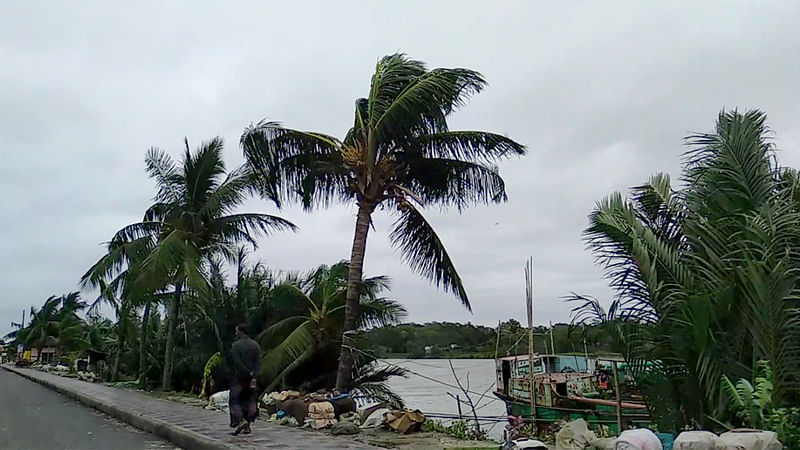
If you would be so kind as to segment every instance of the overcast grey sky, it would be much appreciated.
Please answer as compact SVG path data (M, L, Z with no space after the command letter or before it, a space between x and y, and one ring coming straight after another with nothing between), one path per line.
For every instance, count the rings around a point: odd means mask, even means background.
M160 1L0 2L0 190L4 197L0 221L0 333L27 307L40 305L47 296L76 290L78 277L104 252L101 243L124 225L139 220L155 190L142 165L145 149L156 145L178 156L184 135L194 145L220 134L227 141L225 156L230 167L243 162L237 140L244 126L266 117L296 128L322 131L342 137L352 122L354 98L365 96L375 61L384 54L402 51L433 66L466 67L483 72L490 86L452 119L452 127L502 132L529 146L530 156L500 165L510 197L506 205L474 208L462 214L428 212L462 275L473 305L473 315L403 266L386 238L390 218L379 214L367 246L366 275L388 274L395 279L392 295L406 305L413 321L449 320L496 324L498 319L524 318L524 260L535 256L536 322L567 321L569 309L559 298L574 291L609 299L611 294L580 237L594 203L612 191L628 189L658 170L678 175L682 137L690 131L708 131L721 107L765 109L776 134L782 164L800 166L800 26L800 1L585 2L541 1L232 2ZM355 208L341 206L310 215L292 207L279 213L301 227L301 232L264 238L257 257L277 269L303 270L349 257ZM248 210L276 213L266 202L254 199L246 204Z

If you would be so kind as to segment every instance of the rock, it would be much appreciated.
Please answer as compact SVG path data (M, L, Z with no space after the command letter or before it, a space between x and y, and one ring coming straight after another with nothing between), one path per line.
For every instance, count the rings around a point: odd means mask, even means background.
M347 421L339 422L332 425L331 430L331 435L349 435L358 434L360 431L358 426L353 422Z
M587 447L591 441L596 439L595 434L588 429L588 425L584 419L577 419L564 425L558 432L556 436L556 450L581 450Z
M782 450L783 446L779 441L775 432L744 429L735 429L722 434L717 438L716 445L716 450Z
M673 445L673 450L716 450L717 435L709 431L686 431L679 434Z

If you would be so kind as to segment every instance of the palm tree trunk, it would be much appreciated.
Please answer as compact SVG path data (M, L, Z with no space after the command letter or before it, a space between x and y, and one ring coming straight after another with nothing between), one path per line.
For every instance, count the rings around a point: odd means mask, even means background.
M355 345L353 335L356 328L364 260L369 226L374 205L360 201L350 259L346 296L344 328L337 375L336 388L340 390L347 390L352 383L352 371L354 363L354 359L351 347Z
M148 301L145 306L142 318L141 332L139 348L139 384L140 388L145 386L146 371L147 367L146 366L147 332L148 322L150 313L151 303Z
M112 367L111 376L111 382L117 381L118 377L120 362L122 351L124 344L124 336L118 336L118 345L115 353L114 362Z
M178 282L173 296L170 300L168 314L168 326L165 352L164 367L162 375L162 390L171 390L172 385L173 357L174 348L177 335L177 328L180 305L180 301L182 285Z

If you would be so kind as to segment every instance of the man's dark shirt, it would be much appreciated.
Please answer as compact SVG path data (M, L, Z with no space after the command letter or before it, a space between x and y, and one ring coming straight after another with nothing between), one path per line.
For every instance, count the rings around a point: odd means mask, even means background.
M260 372L261 362L261 350L259 345L249 337L245 336L232 344L232 355L234 366L234 374L236 378L249 378L251 373L257 377Z

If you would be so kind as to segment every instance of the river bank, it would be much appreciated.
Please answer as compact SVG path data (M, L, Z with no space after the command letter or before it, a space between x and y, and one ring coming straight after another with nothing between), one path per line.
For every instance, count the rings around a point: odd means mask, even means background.
M447 423L458 419L459 409L456 397L462 402L461 415L466 417L472 411L463 403L466 399L457 382L456 377L469 392L476 407L477 414L481 417L492 417L492 420L486 419L480 421L482 428L492 440L501 441L504 428L507 422L505 404L493 395L495 384L495 363L493 359L386 359L383 363L399 366L409 371L408 378L394 377L388 381L389 387L405 401L408 408L421 410L426 416Z

